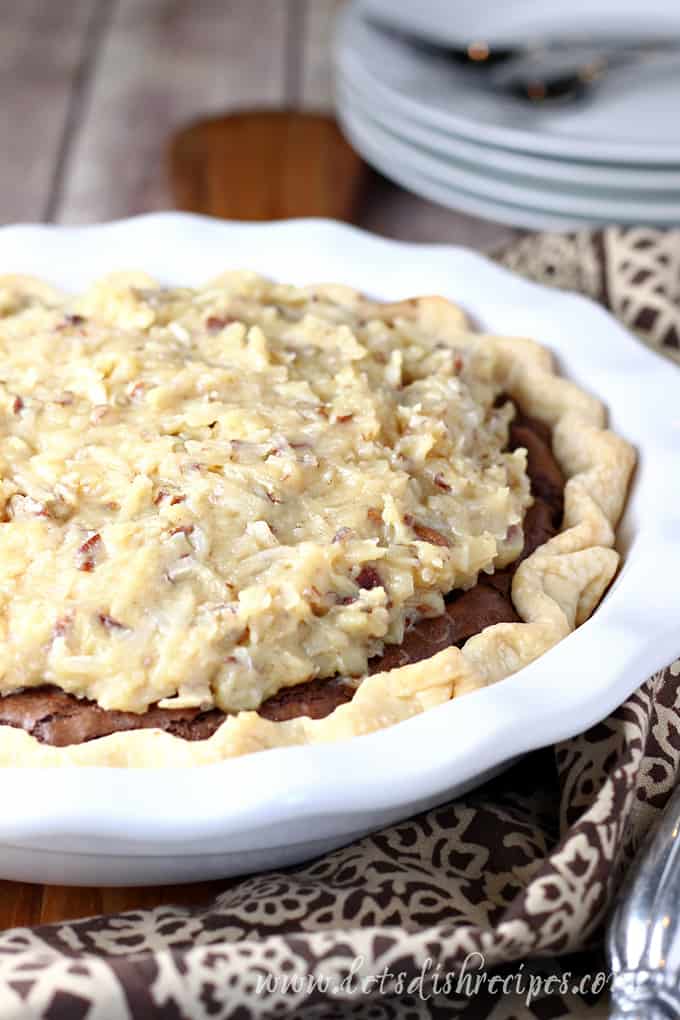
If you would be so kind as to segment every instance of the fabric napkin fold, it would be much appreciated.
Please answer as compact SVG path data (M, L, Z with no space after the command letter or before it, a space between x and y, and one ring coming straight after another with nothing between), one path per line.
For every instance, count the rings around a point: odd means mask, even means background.
M680 771L680 660L650 678L610 717L580 736L530 755L476 791L304 865L226 883L224 891L206 907L167 907L0 933L0 1016L5 1020L116 1020L126 1018L361 1018L489 1017L538 1018L601 1016L607 976L599 947L603 921L625 867L674 786ZM680 362L680 231L612 228L592 233L526 236L496 256L504 265L541 282L580 291L603 303L648 345Z

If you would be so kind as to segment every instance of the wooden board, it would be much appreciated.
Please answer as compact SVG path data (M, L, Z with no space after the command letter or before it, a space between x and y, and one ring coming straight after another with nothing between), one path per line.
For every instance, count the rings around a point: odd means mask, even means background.
M169 149L170 174L175 206L184 210L238 220L271 220L300 217L327 217L353 221L359 216L369 170L344 139L332 117L321 114L278 111L237 114L198 122L176 135Z
M0 929L54 923L69 919L140 909L150 909L165 904L194 905L207 902L225 887L225 882L196 883L191 885L127 888L87 888L55 886L0 881Z

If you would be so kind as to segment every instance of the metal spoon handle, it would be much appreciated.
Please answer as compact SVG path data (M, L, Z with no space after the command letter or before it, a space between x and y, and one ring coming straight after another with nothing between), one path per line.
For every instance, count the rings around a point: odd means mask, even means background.
M680 1014L680 787L673 794L657 827L645 842L622 888L619 900L611 919L607 937L607 949L613 977L612 990L612 1017L616 1020L675 1020Z

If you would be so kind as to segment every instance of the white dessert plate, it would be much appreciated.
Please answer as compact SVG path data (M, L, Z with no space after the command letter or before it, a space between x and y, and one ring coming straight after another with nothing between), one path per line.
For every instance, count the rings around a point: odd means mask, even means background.
M5 769L2 774L4 797L0 828L0 878L96 885L169 883L245 873L298 862L461 793L531 749L574 735L604 717L655 670L669 663L678 653L677 621L680 610L680 505L669 497L668 483L676 474L680 432L680 374L674 366L645 348L602 309L586 299L526 282L471 251L447 246L423 246L384 240L334 222L305 220L266 224L229 223L180 214L160 214L89 228L22 226L0 229L0 272L28 272L75 291L109 270L140 267L168 283L199 283L228 268L245 267L289 282L340 281L387 300L438 292L461 304L479 326L488 331L534 337L554 350L564 373L608 402L612 426L639 449L639 467L618 537L624 565L594 617L529 667L493 686L469 694L390 729L331 745L276 749L197 769Z
M452 183L445 170L440 169L435 175L424 172L420 153L409 148L397 157L391 152L391 146L386 146L377 141L373 131L352 108L340 102L336 110L343 131L355 149L373 166L384 175L411 192L441 205L479 217L513 226L539 230L564 231L586 229L592 226L592 219L532 208L528 205L507 202L482 193L484 189L478 187L479 181L475 179L473 192Z
M652 36L657 37L680 32L680 10L675 0L648 0L643 4L638 0L572 0L566 5L563 0L544 0L538 5L535 0L486 0L481 4L472 4L464 0L369 0L360 0L361 10L383 24L436 44L466 48L473 40L484 40L496 46L524 46L528 39L558 39L574 35L581 37L631 39L635 41Z
M630 66L607 75L589 94L587 102L536 105L507 96L484 85L483 75L472 75L447 56L380 28L363 16L357 3L351 3L341 12L335 42L335 61L349 80L362 84L378 101L393 101L405 116L440 130L484 143L537 154L546 154L595 162L628 162L638 165L680 163L680 120L676 114L680 103L680 56Z
M378 97L358 80L346 77L338 70L338 79L343 89L375 120L401 137L424 149L432 151L483 173L494 173L522 179L542 187L610 196L615 199L629 193L640 199L650 198L671 192L680 201L680 165L650 167L626 164L601 162L593 163L544 154L539 155L480 143L470 138L436 129L413 116L406 116L392 98L383 96Z
M574 191L553 183L494 172L488 165L470 166L432 148L423 146L385 126L371 116L367 103L358 99L355 91L348 88L341 77L337 84L338 115L354 145L371 162L376 162L375 153L382 165L378 167L390 177L406 171L450 189L447 204L458 208L458 195L467 195L507 206L510 222L520 226L535 225L547 228L555 226L555 217L565 217L573 224L573 218L596 226L612 222L670 226L680 223L680 193L643 195L631 192L602 194L586 190ZM523 210L512 218L512 207ZM485 215L493 217L493 209Z

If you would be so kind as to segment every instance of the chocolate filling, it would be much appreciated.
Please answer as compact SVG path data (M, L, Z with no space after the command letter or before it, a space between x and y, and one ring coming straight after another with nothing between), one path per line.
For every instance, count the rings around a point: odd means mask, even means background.
M423 660L452 645L462 646L467 639L493 624L520 621L510 597L513 572L522 560L558 531L562 518L564 479L551 450L551 431L545 424L518 412L510 427L508 449L524 447L528 450L528 470L534 502L524 518L524 547L518 559L506 569L490 575L480 575L477 585L468 591L454 591L447 597L445 613L440 617L420 619L408 628L400 646L387 646L382 655L371 660L369 672L373 673ZM0 724L22 728L41 741L56 746L77 744L116 732L144 728L157 728L184 739L201 740L210 737L226 717L220 709L163 709L153 706L141 714L101 709L97 703L68 694L55 687L46 685L0 697ZM313 680L283 689L263 703L258 710L260 715L272 721L281 721L303 716L319 719L328 715L338 706L351 700L356 688L349 682L335 678Z

